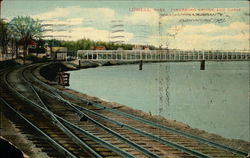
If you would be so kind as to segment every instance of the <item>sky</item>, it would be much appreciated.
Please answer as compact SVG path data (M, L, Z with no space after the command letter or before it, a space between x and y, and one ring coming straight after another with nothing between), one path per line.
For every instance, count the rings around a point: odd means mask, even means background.
M65 40L76 40L86 38L97 41L121 42L135 44L145 44L166 47L176 49L195 50L249 50L249 1L241 0L243 1L227 0L210 1L204 0L200 1L196 0L175 1L171 0L140 0L136 1L132 0L112 0L108 1L102 0L94 0L90 1L84 0L73 0L69 1L65 0L3 0L2 7L2 17L8 21L17 16L30 16L36 19L40 19L44 26L46 38L53 38Z

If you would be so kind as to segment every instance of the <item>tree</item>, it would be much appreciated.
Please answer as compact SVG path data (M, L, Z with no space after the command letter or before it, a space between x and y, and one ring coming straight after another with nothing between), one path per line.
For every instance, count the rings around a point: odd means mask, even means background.
M8 25L7 23L0 19L0 46L3 54L6 54L7 52L7 47L10 39L9 32L7 25Z
M23 46L24 50L23 49L24 63L25 61L25 56L26 58L28 46L30 41L33 40L41 38L43 30L43 28L41 22L38 20L36 20L28 16L25 17L21 16L17 16L19 17L15 17L9 22L10 29L15 35L15 36Z

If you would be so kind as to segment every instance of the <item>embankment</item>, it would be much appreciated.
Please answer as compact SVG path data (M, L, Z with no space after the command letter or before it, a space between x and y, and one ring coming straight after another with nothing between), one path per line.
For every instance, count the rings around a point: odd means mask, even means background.
M201 130L192 128L184 123L178 122L174 120L169 120L161 116L156 115L154 116L148 113L128 107L129 106L119 104L114 102L108 102L100 99L96 97L87 95L88 94L83 94L73 90L65 88L62 88L62 86L57 85L53 85L60 89L81 97L95 102L100 103L108 107L115 108L128 113L159 123L179 130L211 140L238 149L250 152L250 142L234 139L227 139L217 135ZM59 70L59 69L63 71L76 70L79 68L77 64L67 63L57 63L49 65L48 65L41 68L41 74L40 78L49 84L51 81L55 81L55 79L53 79ZM135 62L131 63L125 62L120 63L120 62L115 63L115 62L110 63L100 62L84 62L86 63L81 63L81 68L93 68L99 66L109 66L113 65L130 64L135 64Z

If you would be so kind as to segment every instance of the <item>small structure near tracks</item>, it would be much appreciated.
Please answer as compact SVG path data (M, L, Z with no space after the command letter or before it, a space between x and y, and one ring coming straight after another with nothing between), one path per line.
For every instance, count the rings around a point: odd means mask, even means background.
M69 86L69 81L70 73L60 72L58 72L57 75L57 80L58 84L62 85L63 87L68 86Z

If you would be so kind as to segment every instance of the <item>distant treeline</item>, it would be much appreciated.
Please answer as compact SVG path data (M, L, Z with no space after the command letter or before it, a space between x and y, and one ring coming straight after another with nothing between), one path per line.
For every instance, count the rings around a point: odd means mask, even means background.
M131 44L119 44L111 42L95 41L88 39L83 39L75 41L66 41L53 39L51 40L47 40L39 39L41 40L37 40L37 45L43 47L45 43L48 43L49 47L53 46L54 47L67 47L68 51L69 54L70 52L73 56L75 54L77 50L94 50L96 46L102 46L106 48L106 50L115 50L119 49L130 50L135 46ZM140 45L142 48L147 47L152 50L157 48L153 47L155 46L151 46L147 45L147 46Z

